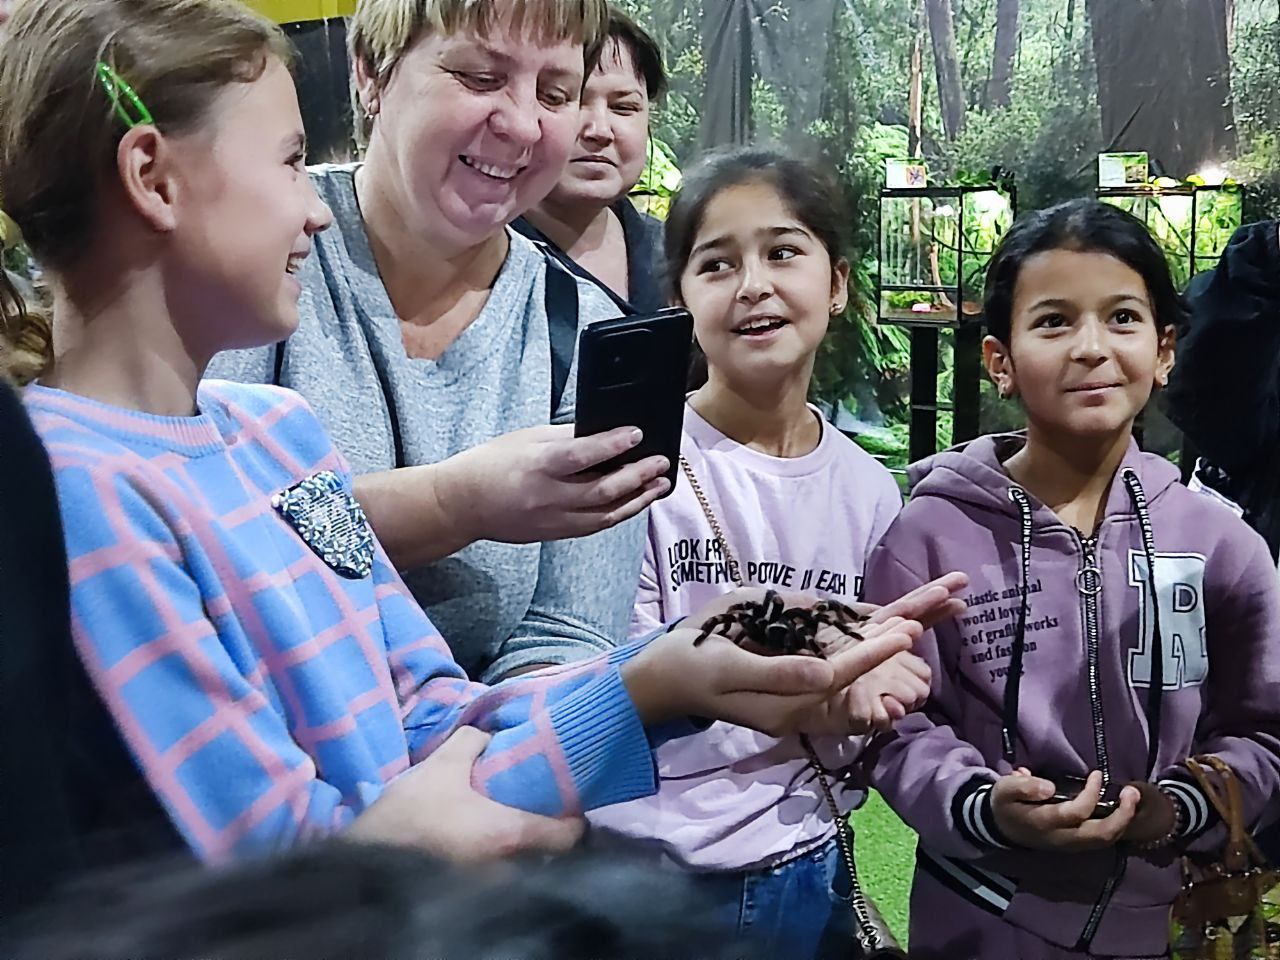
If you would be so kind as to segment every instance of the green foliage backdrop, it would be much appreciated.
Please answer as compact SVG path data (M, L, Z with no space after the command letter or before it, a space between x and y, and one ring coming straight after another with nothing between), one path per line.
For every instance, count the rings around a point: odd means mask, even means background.
M920 150L936 183L977 182L998 166L1015 173L1021 211L1092 193L1096 180L1096 154L1113 146L1104 140L1095 31L1133 29L1106 0L839 0L830 34L820 118L801 131L793 130L779 85L757 75L751 88L754 137L804 143L821 151L840 173L850 207L850 254L854 292L848 312L836 321L820 355L815 376L815 399L844 408L841 424L859 434L860 442L899 465L905 456L905 400L909 384L907 338L903 329L875 325L878 198L885 158L907 156L913 51L920 53L921 136ZM1276 215L1280 206L1280 5L1271 0L1170 0L1166 8L1197 2L1224 9L1230 26L1223 75L1211 92L1231 128L1234 150L1213 158L1245 186L1243 193L1209 199L1198 227L1198 270L1213 262L1204 249L1220 247L1239 216L1248 221ZM653 30L666 51L674 79L671 94L656 116L655 133L684 165L696 158L706 66L700 38L701 0L622 0L622 5ZM930 32L934 8L950 13L963 122L953 137L946 136L936 50L947 56ZM1177 71L1186 45L1208 43L1169 15L1147 27L1146 41L1159 47L1170 71ZM1007 85L1000 91L997 38L1011 10L1017 13ZM1016 426L1019 414L983 392L983 429ZM1150 78L1153 104L1174 114L1175 74L1167 82ZM1172 254L1190 238L1163 222L1155 230ZM758 6L764 16L785 18L790 7L806 0L778 0ZM1180 283L1192 272L1189 257L1174 267ZM942 418L939 441L949 441L949 418ZM950 370L943 370L940 387L949 396ZM1181 180L1197 170L1167 170Z

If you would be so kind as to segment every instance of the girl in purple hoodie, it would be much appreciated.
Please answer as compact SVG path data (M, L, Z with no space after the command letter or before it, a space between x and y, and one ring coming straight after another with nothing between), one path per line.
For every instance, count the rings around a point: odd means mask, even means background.
M1019 397L1028 415L1026 434L984 437L913 467L913 497L867 561L865 597L873 602L944 571L964 570L971 579L967 613L926 633L916 650L932 667L931 699L925 711L903 719L869 751L873 783L920 837L912 897L911 956L925 960L1168 956L1170 907L1180 887L1179 852L1216 850L1226 836L1209 803L1181 765L1188 755L1211 753L1224 759L1239 777L1252 824L1273 818L1280 779L1280 589L1264 540L1222 506L1180 487L1176 467L1135 447L1130 428L1155 388L1165 385L1173 364L1175 331L1186 315L1160 251L1139 220L1096 201L1074 201L1034 214L1015 224L993 259L987 277L985 362L1002 398Z

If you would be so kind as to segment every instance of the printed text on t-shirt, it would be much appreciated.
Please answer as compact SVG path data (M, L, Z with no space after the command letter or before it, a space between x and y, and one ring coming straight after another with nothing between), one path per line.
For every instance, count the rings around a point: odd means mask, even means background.
M743 581L750 586L763 586L803 592L818 592L852 598L861 591L861 576L822 568L800 568L774 560L741 560ZM734 584L721 544L714 538L683 538L666 547L671 588L678 591L684 583Z

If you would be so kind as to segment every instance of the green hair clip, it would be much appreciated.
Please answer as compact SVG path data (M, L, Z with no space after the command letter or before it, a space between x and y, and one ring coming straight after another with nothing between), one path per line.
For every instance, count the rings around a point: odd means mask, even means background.
M144 124L155 124L152 115L142 100L131 86L107 63L99 61L96 67L97 78L114 105L115 111L128 128ZM130 106L134 112L130 113Z

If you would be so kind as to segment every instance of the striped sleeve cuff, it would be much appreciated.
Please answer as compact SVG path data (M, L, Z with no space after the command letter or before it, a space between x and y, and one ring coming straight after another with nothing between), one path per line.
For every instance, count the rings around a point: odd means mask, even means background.
M990 798L995 783L982 777L975 777L958 791L952 803L953 822L960 833L970 843L981 848L996 849L1011 849L1013 845L1002 833L996 823Z
M554 704L549 711L552 724L557 734L584 811L654 794L657 786L652 747L616 666Z
M1216 812L1199 786L1186 780L1174 777L1169 777L1157 781L1157 786L1181 807L1182 813L1180 820L1182 826L1178 833L1178 837L1184 839L1196 837L1203 833L1219 819Z
M658 628L611 650L607 655L607 663L619 667L634 658L641 652L654 640L668 632L668 628Z

